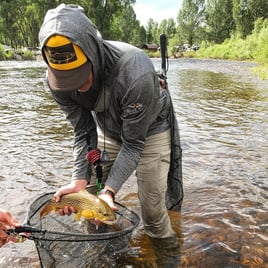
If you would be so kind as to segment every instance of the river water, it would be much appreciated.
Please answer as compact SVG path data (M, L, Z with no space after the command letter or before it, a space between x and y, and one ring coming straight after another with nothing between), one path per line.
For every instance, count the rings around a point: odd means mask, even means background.
M185 197L181 213L170 213L171 220L180 240L178 255L180 262L177 267L225 268L235 268L268 267L268 103L268 81L262 81L252 74L253 63L190 59L176 59L169 62L168 80L180 128L183 153L183 173ZM0 180L1 199L0 206L12 212L22 223L26 216L26 209L37 197L47 192L54 191L59 187L69 182L72 169L72 130L55 104L45 86L44 80L45 68L43 62L0 62L0 136L1 148L0 161L1 165ZM161 250L154 252L148 239L143 233L142 228L138 228L133 236L130 253L117 258L117 263L112 267L157 267L157 258ZM0 249L0 267L39 267L39 261L34 242L27 239L23 244L7 244ZM118 195L120 201L139 213L139 207L137 199L135 178L131 178L124 187L124 191ZM153 59L156 68L160 67L159 59ZM103 263L98 267L106 267Z

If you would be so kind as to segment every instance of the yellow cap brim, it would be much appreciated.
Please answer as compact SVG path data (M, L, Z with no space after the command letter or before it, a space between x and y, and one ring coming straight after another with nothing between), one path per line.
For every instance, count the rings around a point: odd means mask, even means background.
M59 35L54 35L49 38L47 42L43 49L44 54L49 65L51 67L56 70L63 70L63 71L75 69L83 65L87 61L87 57L79 46L71 42L69 38Z

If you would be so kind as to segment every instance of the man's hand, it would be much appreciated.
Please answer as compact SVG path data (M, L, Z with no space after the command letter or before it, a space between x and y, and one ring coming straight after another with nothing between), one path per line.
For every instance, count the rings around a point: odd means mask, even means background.
M79 180L75 180L71 182L71 183L60 188L54 195L55 201L58 202L60 201L62 195L70 193L75 193L80 191L81 190L86 188L87 184L87 180L85 179L81 179ZM73 207L67 206L65 206L64 209L62 209L58 211L59 215L63 216L64 215L71 215L71 214L76 212L76 211Z
M102 193L101 192L98 196L98 198L99 198L105 201L112 209L116 211L117 210L119 209L115 206L113 198L110 194Z
M113 198L110 194L102 193L101 193L98 195L98 199L99 198L105 201L112 209L112 210L116 211L119 209L115 206ZM101 223L98 219L93 219L95 220L91 220L91 223L96 225L97 228ZM105 187L102 191L107 189L111 191L115 194L115 191L109 187Z

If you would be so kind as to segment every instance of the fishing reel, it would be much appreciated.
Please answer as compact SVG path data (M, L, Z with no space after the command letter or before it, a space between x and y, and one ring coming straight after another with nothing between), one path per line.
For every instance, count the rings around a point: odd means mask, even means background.
M103 163L106 163L111 160L110 159L108 152L104 150L102 152L100 149L96 148L96 149L89 150L86 156L87 160L93 165L95 166L95 165Z
M103 174L102 165L103 163L107 163L110 159L108 152L104 150L102 152L100 149L96 148L96 149L89 150L86 156L86 158L89 162L94 168L96 173L96 182L99 189L100 191L102 188L102 182Z

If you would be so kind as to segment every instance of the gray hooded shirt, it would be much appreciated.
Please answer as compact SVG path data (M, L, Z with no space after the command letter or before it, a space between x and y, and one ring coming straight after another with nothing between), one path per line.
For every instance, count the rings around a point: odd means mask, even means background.
M112 84L108 84L110 74L119 59L131 46L116 42L111 42L103 40L95 26L85 14L80 6L62 4L55 9L49 10L46 15L39 34L40 43L42 49L51 35L62 35L67 37L81 48L93 65L94 80L93 85L87 92L71 91L51 91L55 100L73 126L74 132L74 161L73 180L82 179L90 179L90 166L86 158L88 147L97 148L97 124L107 136L114 139L121 144L121 148L108 176L106 184L117 191L132 173L135 169L141 156L144 146L146 137L163 132L170 128L169 121L170 102L169 93L161 89L158 76L151 61L143 51L139 50L128 60L113 79ZM95 108L103 91L108 89L110 91L109 104L102 112Z

